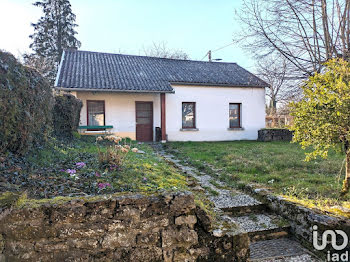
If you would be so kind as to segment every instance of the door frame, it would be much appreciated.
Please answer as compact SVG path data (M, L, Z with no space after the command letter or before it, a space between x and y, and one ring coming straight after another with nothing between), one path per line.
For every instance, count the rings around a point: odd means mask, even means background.
M151 104L152 113L151 116L151 131L152 137L151 142L155 141L154 140L154 110L153 105L154 105L153 101L135 101L135 137L137 141L137 104Z

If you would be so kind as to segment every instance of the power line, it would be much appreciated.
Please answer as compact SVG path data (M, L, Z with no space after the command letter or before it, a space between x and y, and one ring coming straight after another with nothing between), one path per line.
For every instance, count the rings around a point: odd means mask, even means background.
M229 46L234 44L234 42L231 43L226 45L215 50L212 50L212 52L215 52L225 48Z
M202 57L201 62L206 56L207 58L207 56L209 52L207 52L203 58Z
M234 44L234 42L232 42L228 44L217 49L213 50L209 50L201 60L201 61L206 57L210 54L208 53L212 53L218 51Z

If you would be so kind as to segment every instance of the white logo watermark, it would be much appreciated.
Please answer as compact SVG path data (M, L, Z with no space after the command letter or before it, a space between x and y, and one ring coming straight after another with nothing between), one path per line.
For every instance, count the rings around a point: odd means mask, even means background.
M349 251L347 251L343 250L348 247L349 241L349 239L347 235L344 231L340 230L327 230L323 232L321 239L321 243L319 244L318 228L315 224L313 227L313 245L316 250L321 251L325 249L329 243L330 243L333 249L337 251L344 251L343 253L341 252L336 252L327 251L327 261L349 261ZM342 241L337 241L337 237L340 238L337 236L340 236Z

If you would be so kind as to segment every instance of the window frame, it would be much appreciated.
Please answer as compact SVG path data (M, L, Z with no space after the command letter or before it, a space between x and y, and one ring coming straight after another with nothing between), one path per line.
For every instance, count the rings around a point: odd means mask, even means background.
M106 124L106 117L105 104L105 100L86 100L87 114L87 126L89 126L89 102L102 102L103 104L103 109L104 121L103 126L107 125ZM96 131L98 130L92 129L88 129L88 131Z
M196 102L182 102L182 112L181 117L182 129L196 129ZM193 126L191 127L184 127L183 124L183 105L186 104L193 104Z
M232 129L238 128L242 128L241 119L241 113L242 103L229 103L229 128ZM238 105L238 126L231 126L230 115L230 106L232 105Z

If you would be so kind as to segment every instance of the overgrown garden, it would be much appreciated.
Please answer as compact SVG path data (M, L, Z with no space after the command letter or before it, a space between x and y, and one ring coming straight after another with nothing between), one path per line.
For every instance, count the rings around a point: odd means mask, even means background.
M165 190L187 190L186 178L178 173L153 153L152 149L148 145L140 144L130 140L111 135L97 136L80 136L76 131L78 126L82 102L71 95L56 95L47 81L35 70L22 65L11 55L0 51L0 144L0 193L10 192L32 198L51 198L59 196L87 196L119 192L157 192Z
M349 194L341 197L340 193L342 186L342 177L344 177L344 169L341 168L344 163L344 156L332 150L329 152L328 159L319 158L308 162L305 161L305 152L299 145L288 142L267 142L245 141L232 141L230 142L179 142L169 143L167 146L174 154L185 162L198 168L224 182L234 188L241 188L250 183L260 184L260 186L269 188L277 195L281 195L294 202L297 202L305 206L340 215L350 216L350 198Z
M136 144L128 139L124 139L116 144L110 136L98 142L94 136L83 136L69 140L60 140L52 137L45 146L32 151L25 157L19 158L6 156L2 157L0 170L2 177L0 188L1 192L9 192L26 193L29 198L51 198L59 196L78 197L90 196L120 192L137 192L150 193L155 192L185 190L187 186L186 178L178 173L161 159L154 154L152 149L148 145Z

